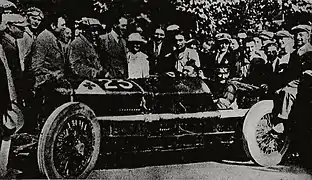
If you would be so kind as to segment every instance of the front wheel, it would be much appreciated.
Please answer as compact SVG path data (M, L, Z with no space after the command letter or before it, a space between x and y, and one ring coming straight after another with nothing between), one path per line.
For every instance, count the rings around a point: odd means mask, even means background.
M100 144L100 126L93 111L87 106L81 103L75 102L69 102L59 107L50 115L45 123L40 135L37 154L39 170L49 178L53 179L56 178L86 178L94 167L99 154Z
M278 135L272 134L272 130L273 126L271 123L272 118L273 100L265 100L259 102L252 107L247 114L244 121L243 128L243 140L246 145L245 152L246 150L247 155L251 156L254 161L258 164L262 166L274 166L280 163L288 148L289 144L289 138L286 133Z

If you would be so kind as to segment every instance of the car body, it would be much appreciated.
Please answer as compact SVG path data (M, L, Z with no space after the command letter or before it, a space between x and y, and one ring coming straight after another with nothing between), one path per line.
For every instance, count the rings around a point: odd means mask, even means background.
M213 97L206 82L199 78L193 78L162 76L157 76L141 79L109 79L85 80L77 85L72 96L72 102L68 102L57 108L49 117L44 126L40 135L38 149L38 162L40 171L50 178L84 178L93 168L97 160L103 156L107 156L121 152L140 152L175 151L206 147L214 143L223 144L231 144L235 141L236 133L242 138L242 131L247 131L241 126L250 126L245 119L249 113L249 108L218 110ZM256 123L260 121L263 115L259 114ZM256 128L249 128L253 134ZM265 165L266 162L259 162Z

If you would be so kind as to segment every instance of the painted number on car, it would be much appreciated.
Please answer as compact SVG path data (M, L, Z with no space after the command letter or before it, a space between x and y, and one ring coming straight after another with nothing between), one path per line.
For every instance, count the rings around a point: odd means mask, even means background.
M104 79L102 80L104 83L104 88L108 90L121 89L131 89L133 88L133 84L132 83L125 80L119 79L118 80L112 79Z

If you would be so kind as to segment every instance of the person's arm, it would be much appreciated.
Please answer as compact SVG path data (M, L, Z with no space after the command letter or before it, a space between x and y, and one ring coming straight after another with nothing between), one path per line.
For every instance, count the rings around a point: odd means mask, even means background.
M50 44L49 39L45 39L45 37L37 37L39 38L35 41L33 46L32 47L31 66L31 70L35 78L35 87L39 87L40 85L44 84L49 81L53 81L51 80L56 77L57 73L53 74L48 68L49 64L50 63L46 61L48 50L51 48L49 44Z

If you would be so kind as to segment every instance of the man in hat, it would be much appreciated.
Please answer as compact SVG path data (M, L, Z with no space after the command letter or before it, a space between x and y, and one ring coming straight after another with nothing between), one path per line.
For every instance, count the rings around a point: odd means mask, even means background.
M228 70L228 72L232 73L232 69L231 69L234 65L236 60L235 59L235 55L231 53L229 46L230 46L231 41L231 37L229 34L225 33L220 33L216 35L216 43L217 49L214 56L211 58L213 58L212 61L214 62L211 68L211 71L216 73L212 74L214 75L212 76L218 76L219 68L227 68ZM214 79L214 77L209 77L212 78Z
M1 40L1 44L5 53L12 75L14 85L16 90L18 103L20 105L22 105L23 100L22 93L23 86L22 75L22 70L20 62L19 52L19 48L17 42L18 39L23 38L23 33L24 35L25 28L28 24L25 18L18 14L4 14L2 23L5 26L4 33Z
M103 67L104 74L106 78L127 78L128 76L128 67L126 54L127 52L126 44L126 40L124 38L126 35L128 24L128 19L122 16L118 16L114 21L112 25L112 30L108 33L100 36L100 58L101 64Z
M83 31L70 43L69 50L69 58L70 66L74 75L74 79L90 79L99 78L103 69L100 63L99 54L98 49L99 33L102 27L98 19L91 18L87 18L80 22L79 28Z
M19 54L21 62L21 67L24 72L25 65L24 63L25 61L25 59L29 54L30 53L32 44L36 38L39 32L38 33L39 29L38 28L42 21L44 17L43 13L40 9L35 7L32 7L27 9L26 14L27 21L29 24L26 28L25 26L25 30L23 38L19 39L18 40Z
M1 82L0 91L1 97L0 116L2 117L0 123L0 138L1 142L0 147L0 177L8 177L10 176L7 168L9 156L11 141L11 135L19 130L24 125L24 121L20 107L22 98L19 93L21 89L21 84L20 80L21 74L17 48L16 39L23 37L23 32L24 28L27 24L24 18L17 14L1 14L2 19L1 22L2 22L1 26L3 33L1 37L0 50L0 57L1 61L0 66ZM4 47L7 51L5 53Z
M294 43L293 39L293 35L291 35L288 31L284 30L281 30L275 33L275 38L278 44L279 48L279 63L281 66L281 70L284 70L282 69L289 61L290 55L293 51L294 50L293 47Z
M276 100L275 106L275 113L277 114L276 125L273 129L275 132L282 133L284 130L284 125L280 122L285 122L284 120L288 119L289 114L291 110L297 94L298 90L298 86L300 82L300 78L305 74L312 75L311 71L312 69L312 47L309 41L310 41L311 27L308 25L299 25L292 28L292 31L294 35L295 51L291 53L289 62L289 66L284 72L281 81L282 88L277 91L277 94L281 97Z

